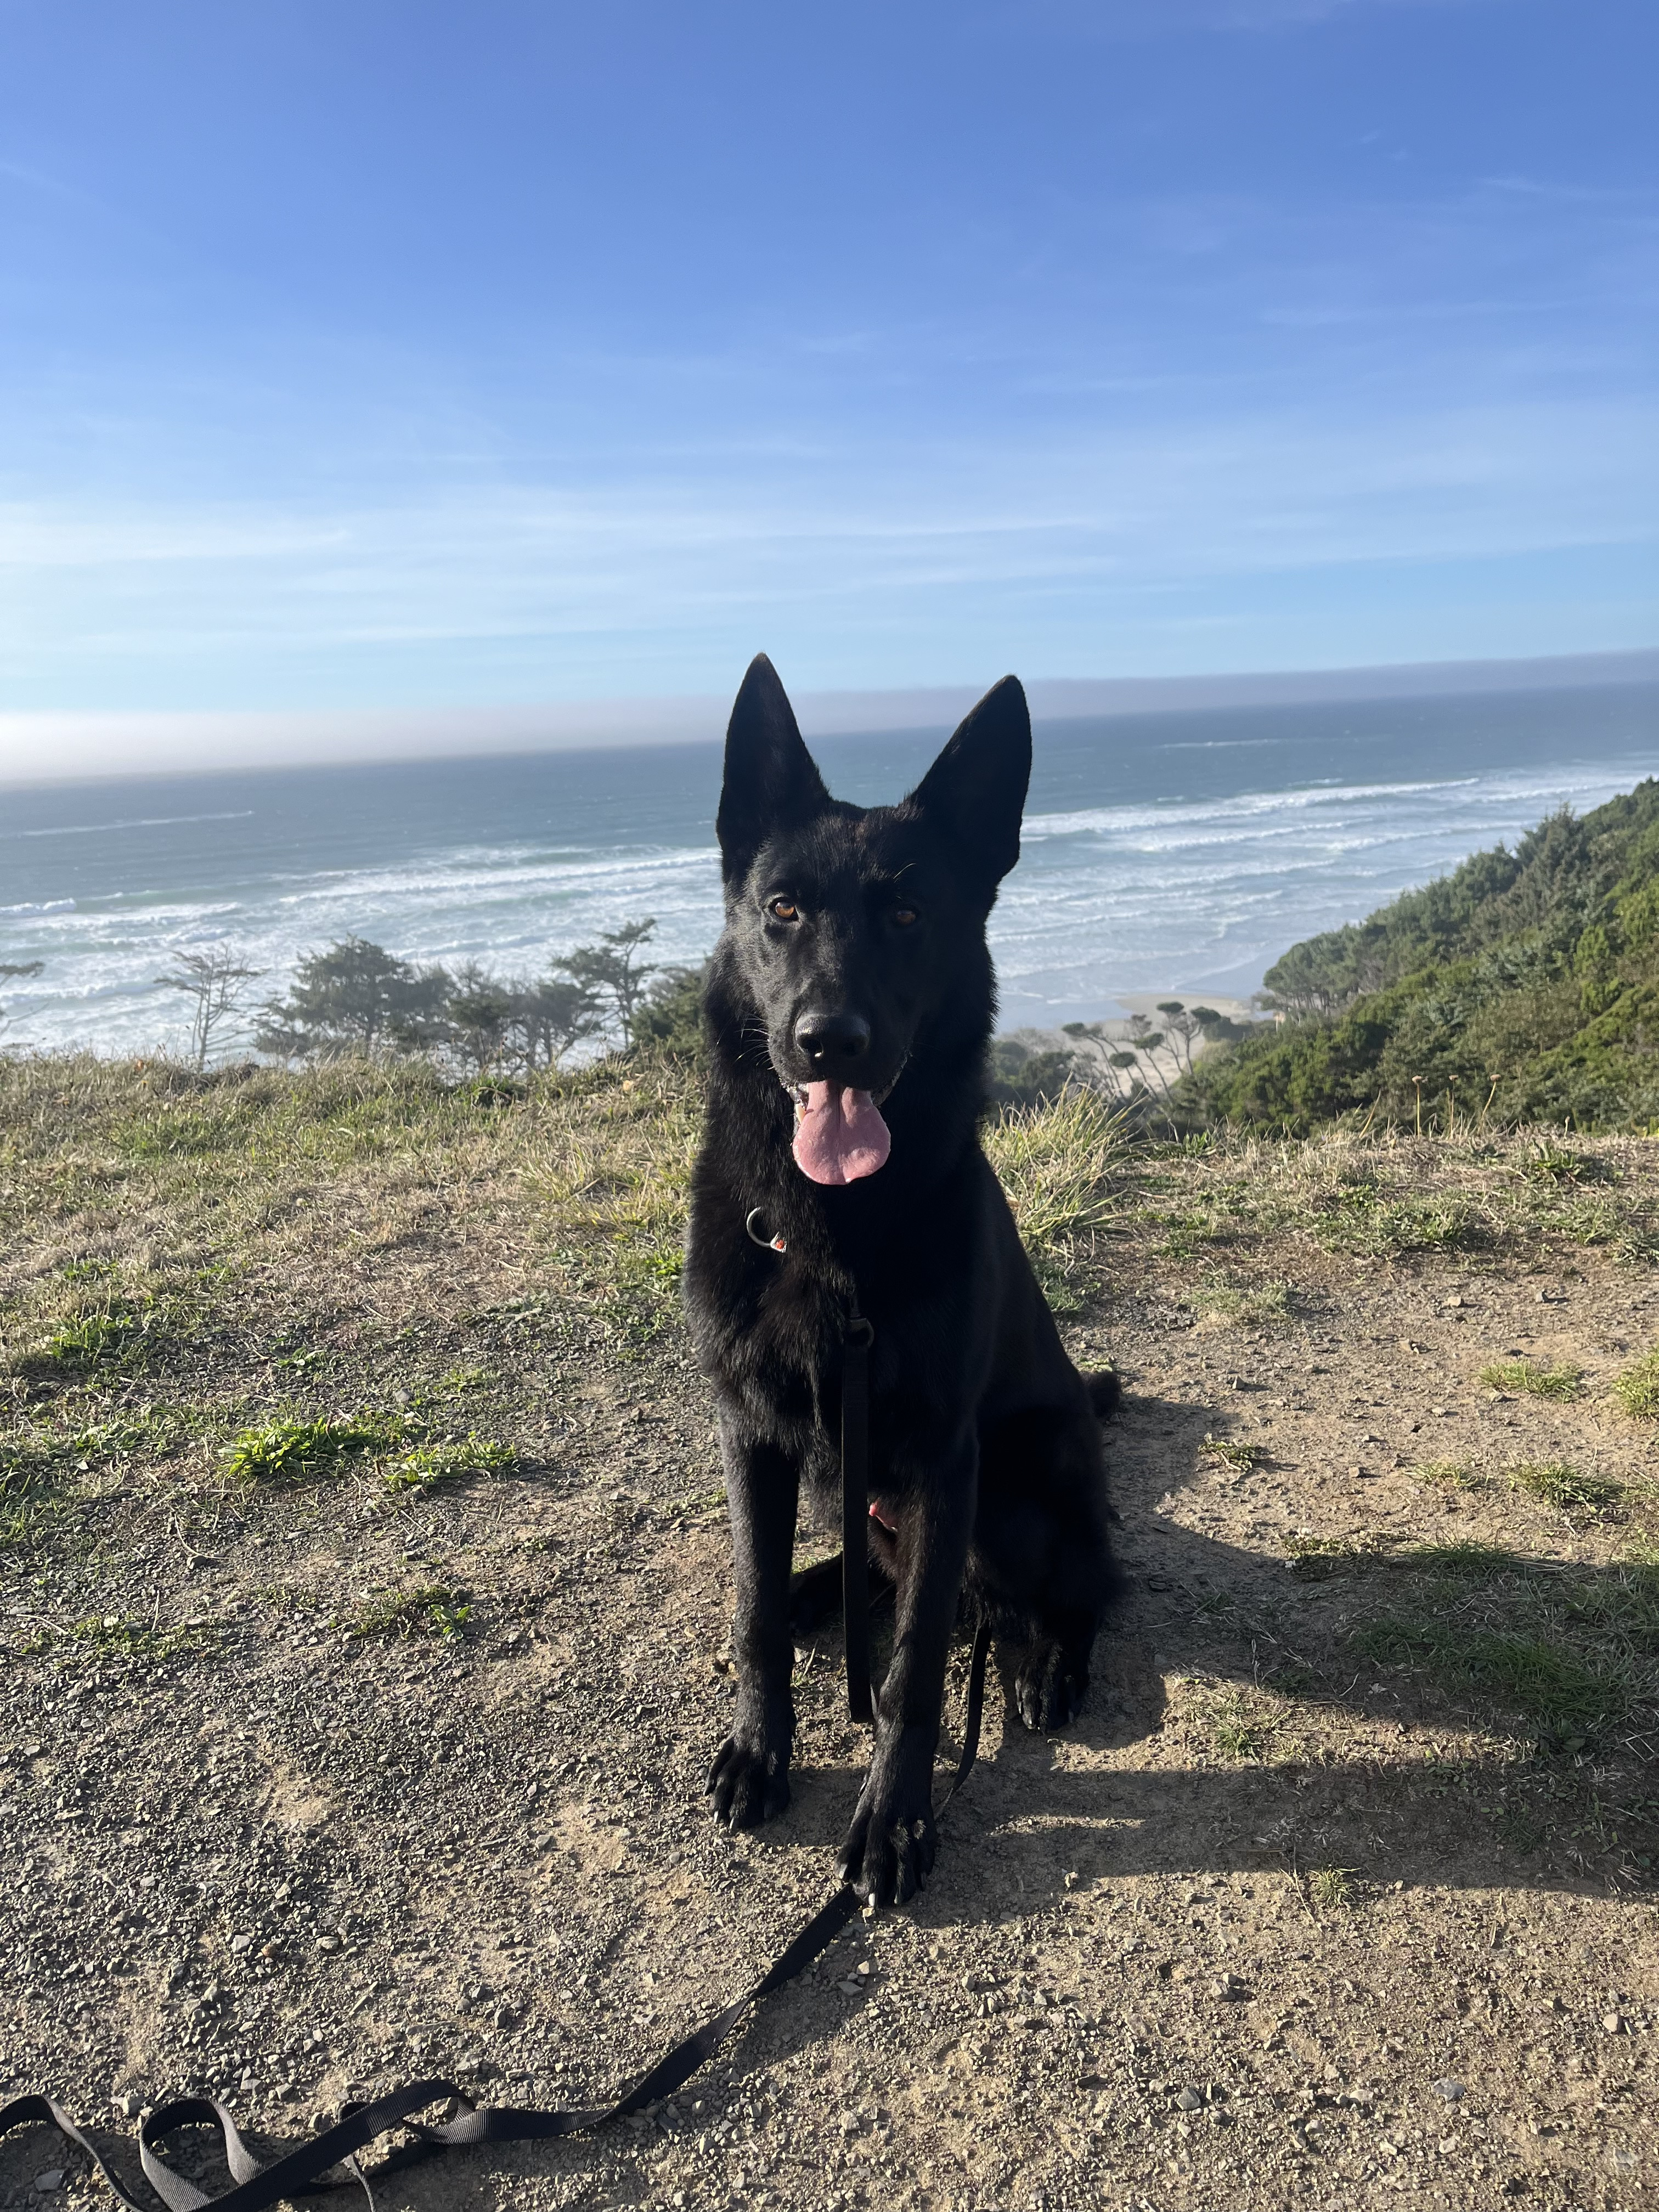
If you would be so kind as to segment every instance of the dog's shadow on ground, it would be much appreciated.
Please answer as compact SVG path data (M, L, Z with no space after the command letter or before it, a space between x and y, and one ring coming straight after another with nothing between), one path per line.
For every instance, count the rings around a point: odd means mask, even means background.
M1565 1878L1524 1863L1525 1820L1505 1838L1501 1805L1472 1820L1469 1798L1496 1799L1492 1769L1443 1754L1426 1761L1420 1728L1468 1725L1425 1681L1355 1655L1354 1625L1384 1614L1399 1589L1399 1567L1382 1553L1304 1565L1217 1540L1183 1526L1158 1505L1196 1479L1212 1408L1143 1397L1129 1404L1112 1454L1125 1597L1097 1647L1091 1692L1077 1723L1053 1740L1029 1733L1014 1710L1008 1662L991 1668L981 1762L942 1823L938 1868L915 1912L939 1925L993 1923L1028 1912L1075 1888L1115 1877L1151 1874L1207 1875L1341 1863L1373 1882L1480 1886L1504 1879L1568 1887ZM1167 1682L1186 1673L1202 1679L1223 1708L1229 1681L1247 1692L1261 1682L1286 1720L1270 1740L1251 1741L1248 1705L1232 1717L1233 1749L1194 1747L1181 1761L1122 1756L1153 1744L1169 1721ZM797 1767L791 1808L758 1839L762 1850L818 1849L832 1860L858 1794L859 1770L841 1765ZM1368 1753L1335 1763L1297 1756L1297 1722L1324 1732L1341 1715L1366 1721ZM939 1794L959 1742L967 1650L954 1653ZM1571 1569L1591 1606L1611 1570ZM833 1673L839 1662L839 1624L831 1623L820 1644Z

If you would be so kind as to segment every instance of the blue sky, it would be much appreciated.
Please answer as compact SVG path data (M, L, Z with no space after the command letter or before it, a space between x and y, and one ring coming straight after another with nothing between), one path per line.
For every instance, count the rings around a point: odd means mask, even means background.
M803 688L1306 666L1601 650L1659 643L1659 14L1648 0L1042 0L1027 5L612 3L0 0L0 710L425 708L729 690L757 647Z

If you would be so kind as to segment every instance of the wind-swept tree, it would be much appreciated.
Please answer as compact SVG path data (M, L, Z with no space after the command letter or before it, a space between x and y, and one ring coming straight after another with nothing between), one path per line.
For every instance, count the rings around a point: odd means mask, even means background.
M581 946L553 964L556 969L610 1003L614 1010L623 1049L631 1046L635 1016L645 994L647 979L655 972L653 967L638 963L636 955L657 928L654 917L624 921L618 930L602 933L599 945Z
M354 933L301 962L286 1000L269 1000L254 1042L259 1049L283 1057L371 1055L391 1046L411 1050L430 1041L451 983L441 967L422 969Z
M515 987L510 1030L527 1072L533 1073L539 1065L556 1069L565 1053L576 1045L602 1034L605 1021L595 994L589 988L569 978L551 975L532 985Z
M459 1057L472 1065L480 1075L508 1058L507 1040L514 1024L519 988L489 976L474 960L457 969L442 1006L445 1041Z
M222 1043L225 1031L233 1026L240 1012L246 984L264 972L246 964L237 948L222 944L198 952L178 947L172 952L175 972L155 978L156 987L175 988L189 997L191 1025L188 1054L191 1065L198 1071L204 1069L216 1042Z

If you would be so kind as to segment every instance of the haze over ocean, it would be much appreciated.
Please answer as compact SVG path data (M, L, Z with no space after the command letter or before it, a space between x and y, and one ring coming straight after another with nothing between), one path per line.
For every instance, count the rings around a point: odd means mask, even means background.
M699 961L718 933L720 901L712 827L720 779L717 746L684 745L113 780L7 791L0 813L0 962L43 961L41 975L6 985L7 1044L137 1054L179 1040L180 1003L155 982L173 949L230 941L268 973L255 994L282 989L297 958L352 931L420 962L474 959L499 972L525 975L629 915L655 915L659 962ZM1245 996L1297 938L1362 915L1484 846L1510 841L1559 804L1585 810L1659 769L1659 684L1650 683L1516 694L1200 710L1039 722L1022 859L992 917L1005 1028L1104 1015L1121 992ZM892 798L915 782L946 732L937 729L817 740L831 789L863 804Z

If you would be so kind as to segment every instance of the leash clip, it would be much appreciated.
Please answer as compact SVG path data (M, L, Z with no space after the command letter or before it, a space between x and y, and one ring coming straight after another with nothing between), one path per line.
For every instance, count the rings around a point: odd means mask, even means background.
M767 1233L761 1209L754 1208L745 1217L745 1231L750 1240L760 1248L781 1255L787 1252L786 1241L781 1234L773 1236Z

